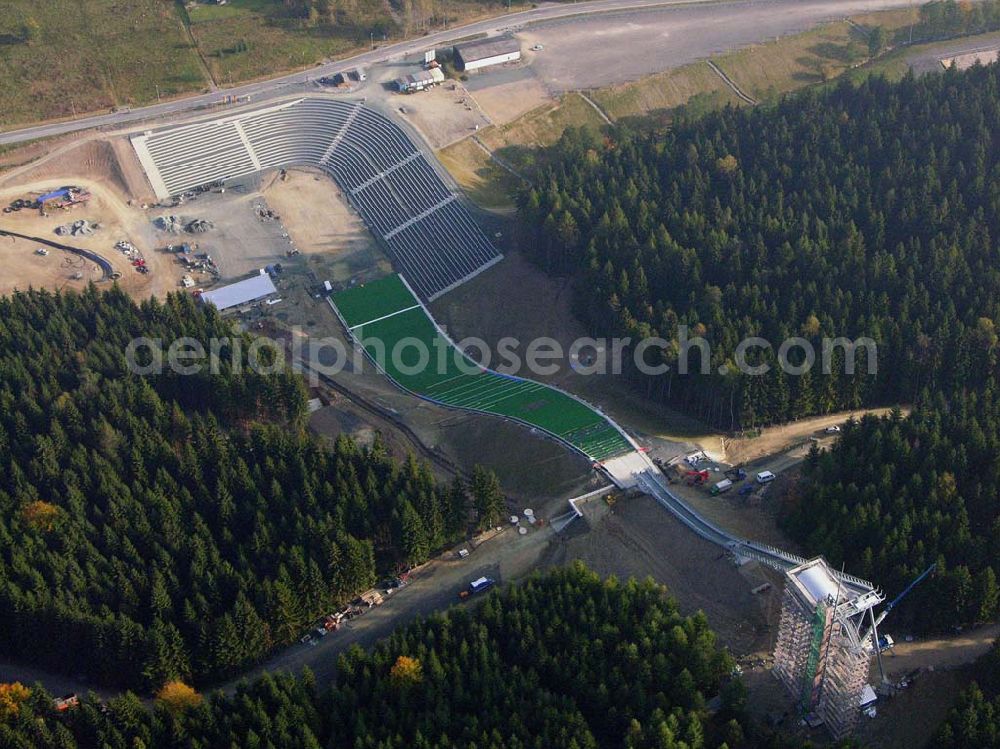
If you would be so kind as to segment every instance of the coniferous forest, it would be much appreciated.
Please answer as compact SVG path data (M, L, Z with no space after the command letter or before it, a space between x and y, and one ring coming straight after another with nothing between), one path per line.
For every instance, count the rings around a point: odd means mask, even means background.
M803 482L786 494L782 515L786 530L814 554L822 554L862 576L877 581L891 599L932 563L938 563L934 575L919 585L892 614L892 627L912 631L949 631L954 626L992 621L1000 612L1000 590L996 576L1000 569L1000 463L1000 403L992 389L948 402L941 398L904 419L898 412L881 419L868 415L858 423L847 423L840 438L829 451L813 451L806 462Z
M101 294L92 289L80 295L31 292L0 299L0 622L0 653L73 674L85 673L102 682L154 689L167 680L219 678L235 674L277 646L296 640L314 618L349 600L399 564L418 563L467 528L467 502L463 486L439 487L424 464L390 460L378 442L368 451L343 438L328 448L305 432L305 396L300 376L291 373L259 374L240 366L229 347L221 350L219 374L137 376L126 371L125 346L136 335L172 341L184 335L205 343L232 336L228 322L182 294L137 305L118 289Z
M99 746L109 749L238 747L250 749L315 749L319 747L451 747L565 749L608 747L666 749L761 746L763 740L747 734L739 719L744 695L741 683L727 678L734 662L717 646L702 614L684 618L654 583L604 581L579 565L531 578L519 586L492 593L478 608L457 608L400 630L369 653L356 648L341 656L331 688L319 688L310 677L270 676L240 688L232 699L217 695L182 710L161 705L149 713L132 694L109 701L103 711L89 703L56 717L47 695L39 691L14 699L15 713L0 723L0 746L12 749L72 749ZM710 717L705 702L721 694L721 709Z
M1000 316L1000 143L1000 68L994 66L891 82L878 78L787 97L773 105L719 111L691 121L679 119L669 131L637 135L620 126L603 138L589 131L569 130L551 153L535 185L520 196L521 218L536 231L528 252L543 269L576 278L576 310L595 335L661 338L671 343L658 362L672 365L669 374L630 374L649 399L666 402L722 428L750 428L867 404L919 402L927 391L951 392L992 379L996 365L996 323ZM869 377L865 353L858 354L855 375L821 376L818 362L809 375L791 376L774 366L779 345L790 336L804 337L821 353L821 339L870 337L878 344L877 374ZM720 373L719 368L732 363L738 342L751 335L769 340L772 350L749 349L747 363L773 365L766 376ZM700 375L700 352L691 351L688 375L677 374L680 325L712 344L710 372ZM834 373L845 372L842 349L832 359ZM802 352L790 351L789 361L799 365Z
M957 703L933 737L933 746L943 749L965 749L972 746L978 749L1000 749L1000 640L990 652L976 664L976 681L960 695Z
M913 403L915 414L852 424L829 454L814 454L782 511L783 526L804 547L875 581L893 596L932 562L939 566L894 615L895 624L926 631L992 620L1000 613L997 578L1000 568L1000 406L997 394L998 318L1000 307L1000 65L888 81L879 78L806 92L751 109L728 109L693 120L680 119L668 132L637 134L615 127L603 139L584 131L568 132L547 159L540 181L521 195L521 213L536 229L530 255L546 270L575 278L577 311L595 334L663 338L673 343L664 356L672 371L654 376L632 373L635 384L652 400L663 401L725 428L748 428L865 405ZM878 372L869 377L864 353L851 377L836 358L833 374L788 375L775 368L763 376L717 372L720 365L731 364L737 344L746 336L762 336L776 346L791 335L806 338L820 354L822 338L869 336L878 345ZM711 342L711 372L698 374L699 352L693 350L689 375L677 375L680 325ZM773 351L749 363L776 364Z

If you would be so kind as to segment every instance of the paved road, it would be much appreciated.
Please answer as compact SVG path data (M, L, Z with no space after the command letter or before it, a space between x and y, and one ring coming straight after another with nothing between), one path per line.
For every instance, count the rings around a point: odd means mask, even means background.
M594 0L580 3L547 3L537 8L437 32L412 40L379 47L372 51L284 76L187 97L128 111L86 117L0 133L0 145L59 135L83 129L102 126L121 126L129 123L171 115L220 102L226 96L244 97L249 95L255 103L277 96L293 93L298 89L307 89L311 80L360 67L365 67L415 53L456 40L478 34L491 34L528 23L576 15L671 5L701 4L712 0Z
M46 124L0 133L0 145L55 136L93 127L116 127L177 114L218 103L226 96L251 97L254 104L277 97L312 91L313 79L399 58L472 35L497 33L540 22L592 14L621 12L665 7L702 6L706 8L726 5L746 9L747 13L759 13L762 8L773 11L775 18L788 18L787 33L802 24L800 9L803 0L675 0L592 0L578 3L547 3L533 9L437 32L412 40L384 46L350 58L317 66L305 71L122 112L111 113ZM813 0L807 3L817 21L836 14L904 6L909 0ZM757 42L776 32L770 27ZM710 25L713 20L706 14L705 25ZM704 54L709 55L713 49L705 49Z

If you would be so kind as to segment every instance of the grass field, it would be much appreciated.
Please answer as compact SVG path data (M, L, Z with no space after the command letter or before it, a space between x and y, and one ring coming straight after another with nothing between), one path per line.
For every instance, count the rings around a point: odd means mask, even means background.
M894 31L909 24L918 14L918 10L902 9L860 15L850 18L854 25L845 21L830 23L815 29L766 44L747 48L718 59L715 61L743 91L758 100L768 100L805 86L829 82L855 69L868 60L867 31L881 25L891 37Z
M426 29L439 29L502 13L507 7L505 3L469 0L431 1L421 4L428 17L422 17L415 3L408 13L400 10L400 6L379 0L357 0L340 6L335 24L320 19L311 23L288 15L286 5L280 0L229 0L226 5L198 5L187 10L191 32L216 82L221 85L272 75L279 72L307 67L323 60L343 57L369 49L371 45L419 36ZM514 3L515 10L525 3Z
M305 67L323 59L344 56L369 45L369 27L363 29L352 25L304 27L298 20L284 17L282 3L271 0L230 0L225 6L200 5L188 11L191 32L216 82L223 85L260 77L280 71ZM362 0L359 7L370 13L370 27L392 29L393 23L381 3Z
M440 332L398 275L392 275L371 283L335 294L331 299L354 337L384 372L399 386L415 394L445 405L510 418L539 429L575 447L593 460L601 460L630 451L632 446L602 415L574 398L545 385L484 369L456 349Z
M385 42L391 42L506 12L508 7L502 0L424 0L405 9L384 0L357 0L341 6L334 21L291 18L284 0L230 0L224 5L187 4L170 0L0 0L0 125L9 126L96 112L109 107L144 105L177 94L208 89L214 83L221 86L311 66L323 60L340 58ZM511 10L528 8L527 2L512 2Z
M591 98L600 105L613 120L646 115L659 111L667 112L683 105L690 105L696 98L704 109L719 108L728 104L739 105L741 101L722 80L703 61L650 76L641 80L592 92Z
M474 202L482 208L498 211L512 211L516 205L511 197L519 180L494 162L487 153L469 138L438 151L438 158Z
M161 96L202 89L206 84L198 58L188 39L173 4L159 0L5 0L0 3L0 125L22 124L123 105L156 101L158 84Z
M558 102L538 107L510 123L497 127L488 128L479 132L479 137L490 150L503 152L507 150L506 156L513 156L509 151L520 149L551 145L559 138L564 130L570 126L591 126L598 128L605 124L599 115L579 94L571 93L562 97Z

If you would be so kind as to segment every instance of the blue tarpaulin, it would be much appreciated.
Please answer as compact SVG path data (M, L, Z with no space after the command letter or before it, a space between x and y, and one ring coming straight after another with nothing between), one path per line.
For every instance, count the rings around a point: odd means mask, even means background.
M38 200L41 204L53 199L67 197L70 195L70 188L63 188L38 197Z

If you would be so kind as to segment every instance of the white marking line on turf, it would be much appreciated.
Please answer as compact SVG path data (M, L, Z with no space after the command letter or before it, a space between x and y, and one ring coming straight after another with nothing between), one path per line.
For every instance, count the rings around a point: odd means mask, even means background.
M406 308L398 310L386 315L350 327L349 330L353 331L358 328L378 322L415 309L417 309L421 306L418 304Z
M508 391L510 388L498 388L496 378L488 377L484 377L482 382L478 382L464 383L449 390L443 393L441 397L447 397L458 403L475 402L482 394L491 393L499 393ZM518 392L524 389L515 387Z
M428 391L444 385L458 379L469 376L476 376L483 370L480 368L479 372L472 372L455 375L444 380L438 381L433 383L427 387Z

